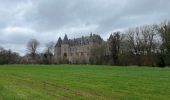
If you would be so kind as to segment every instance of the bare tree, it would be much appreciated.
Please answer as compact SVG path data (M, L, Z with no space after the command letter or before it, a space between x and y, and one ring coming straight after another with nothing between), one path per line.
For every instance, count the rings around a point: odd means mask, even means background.
M109 49L110 49L113 61L113 64L117 65L118 63L119 65L119 59L120 47L121 39L122 39L120 35L120 32L115 32L113 35L112 33L109 39Z
M49 55L50 54L54 55L54 49L55 43L54 42L50 42L46 44L46 51Z
M55 43L54 42L50 42L46 44L46 47L45 51L43 59L44 57L44 63L49 64L53 62L52 59L53 61L54 49Z
M34 59L36 55L37 51L37 49L40 44L38 41L39 40L33 39L32 39L28 42L27 47L27 49L30 55L31 53L31 57Z
M135 58L133 62L134 62L135 65L135 61L138 65L156 65L154 61L155 60L155 56L154 58L156 52L157 52L158 45L156 44L158 44L157 39L157 26L155 25L146 25L144 26L138 27L131 29L130 29L126 32L127 34L127 38L128 46L129 46L128 50L134 57L132 58Z
M134 57L136 61L133 62L136 63L139 65L141 65L141 56L143 52L142 53L143 49L142 45L143 47L143 45L141 37L141 32L139 27L135 27L137 28L129 29L127 32L127 40L129 48L128 51L134 56L133 59Z
M160 48L161 52L161 54L163 57L166 64L166 65L170 65L170 59L169 61L170 57L170 20L169 22L165 22L161 25L160 26L159 31L162 41L161 39L162 43L162 44Z
M154 25L146 25L142 27L141 28L142 37L143 41L142 40L143 44L143 49L145 53L145 54L149 55L152 53L150 52L155 52L155 48L156 48L154 44L156 38L157 32L156 27L158 26Z

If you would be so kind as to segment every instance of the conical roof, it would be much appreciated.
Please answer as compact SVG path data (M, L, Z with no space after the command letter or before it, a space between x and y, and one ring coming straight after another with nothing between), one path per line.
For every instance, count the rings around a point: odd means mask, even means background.
M64 44L67 44L69 41L67 35L65 34L63 41Z
M62 41L61 37L60 36L57 42L56 47L61 47Z

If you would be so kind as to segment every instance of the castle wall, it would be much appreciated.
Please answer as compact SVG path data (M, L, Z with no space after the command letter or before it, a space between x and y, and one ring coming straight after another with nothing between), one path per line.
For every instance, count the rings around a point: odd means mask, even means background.
M89 63L90 53L90 49L92 45L88 44L89 45L78 45L70 46L67 44L63 44L62 43L61 48L57 47L55 49L55 58L58 60L59 59L63 60L61 59L68 59L70 63Z
M70 49L70 53L68 57L69 61L72 63L89 63L90 51L90 45L81 45L79 46L70 46L69 49Z
M55 63L59 63L61 59L61 47L55 47L54 51L54 55Z
M58 41L59 42L57 42L55 50L55 58L58 58L55 60L60 60L60 61L64 60L68 60L70 64L71 63L89 63L90 55L91 55L90 52L91 54L91 49L94 43L101 43L102 41L102 40L99 36L95 35L88 37L84 37L70 40L69 41L66 35L62 41L60 37Z
M68 58L69 54L69 45L67 44L62 44L61 47L61 55L60 53L61 59L64 59L64 57Z

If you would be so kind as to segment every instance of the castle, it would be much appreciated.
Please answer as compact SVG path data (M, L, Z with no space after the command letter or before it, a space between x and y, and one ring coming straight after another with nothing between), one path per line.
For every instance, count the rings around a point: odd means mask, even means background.
M85 36L87 37L82 36L81 38L72 39L68 39L67 35L66 34L63 40L62 40L60 36L55 46L55 51L54 56L57 62L59 63L64 60L69 62L70 63L89 63L90 56L91 54L90 55L91 51L91 48L96 44L100 44L104 42L104 41L99 35L91 34L89 35L91 36Z

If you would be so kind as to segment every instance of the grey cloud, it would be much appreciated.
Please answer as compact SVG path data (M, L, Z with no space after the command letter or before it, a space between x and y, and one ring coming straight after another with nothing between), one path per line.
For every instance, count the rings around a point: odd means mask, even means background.
M19 52L25 52L25 46L28 40L32 38L37 38L41 43L41 50L45 45L46 43L52 41L56 42L59 36L63 37L67 33L70 38L75 38L84 35L89 35L90 32L97 33L101 34L106 40L108 37L110 32L117 30L121 30L138 25L157 23L170 19L169 8L170 10L170 0L111 0L0 0L0 46L2 45L7 48L11 48ZM10 32L2 31L8 28L16 28L17 26L21 31L12 30ZM15 44L17 47L19 48L15 48Z
M112 9L112 7L110 6L118 7L116 4L112 3L106 3L106 5L103 5L104 1L102 0L97 0L99 1L93 0L75 0L71 1L65 0L54 0L49 2L47 1L41 1L39 4L35 5L37 8L35 11L31 12L32 17L27 17L27 20L34 22L36 26L33 27L37 27L38 25L38 29L40 28L40 30L47 30L57 29L65 27L76 26L74 27L79 26L83 24L85 25L96 24L101 20L104 18L107 18L108 15L112 13L113 15L116 10ZM41 27L39 27L40 25ZM111 5L112 4L114 5Z

